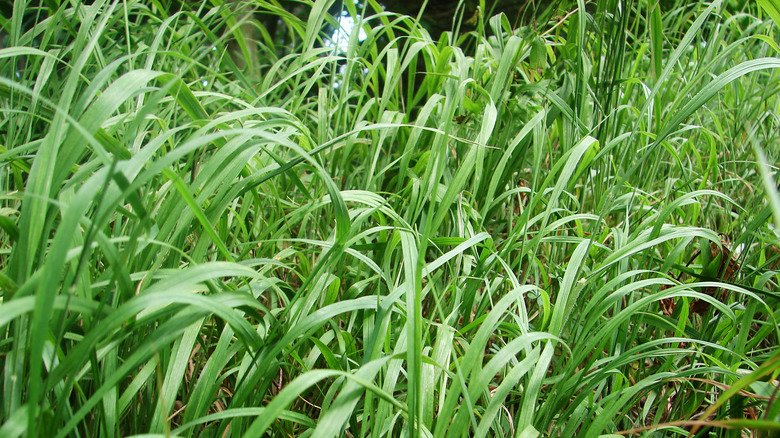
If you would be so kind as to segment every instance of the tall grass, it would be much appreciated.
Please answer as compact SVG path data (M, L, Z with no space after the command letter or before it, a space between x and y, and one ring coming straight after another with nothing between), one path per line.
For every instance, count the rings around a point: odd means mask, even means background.
M456 21L455 30L434 41L418 19L383 11L376 1L342 7L357 23L344 47L328 42L336 23L328 0L285 9L274 1L254 0L245 12L216 0L167 12L156 2L98 0L89 5L52 2L32 13L24 1L14 2L13 16L1 18L8 44L0 51L0 307L2 392L0 436L362 436L719 436L770 435L778 430L780 206L777 194L779 49L774 21L754 4L581 1L538 10L528 25L513 28L514 17L480 15Z

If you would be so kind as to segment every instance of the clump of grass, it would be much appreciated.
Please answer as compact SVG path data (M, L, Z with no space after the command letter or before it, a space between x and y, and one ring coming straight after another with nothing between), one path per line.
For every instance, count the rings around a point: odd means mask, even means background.
M325 0L286 10L277 3L255 0L245 14L217 1L165 12L157 2L68 3L31 13L21 1L0 24L9 37L0 54L0 250L2 398L0 436L462 436L739 435L777 430L779 214L776 182L778 81L775 24L753 5L625 2L563 3L516 29L505 15L474 16L474 31L460 26L434 41L418 19L385 12L376 2L342 7L357 23L344 46L329 44L326 32L338 26Z

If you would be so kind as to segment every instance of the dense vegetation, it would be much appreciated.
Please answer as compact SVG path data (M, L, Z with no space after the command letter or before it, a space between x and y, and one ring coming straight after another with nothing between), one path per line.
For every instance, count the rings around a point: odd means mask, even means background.
M780 55L772 1L706 3L635 1L563 2L536 10L532 20L474 12L456 14L453 29L434 41L418 18L385 12L377 2L342 8L359 23L341 43L329 37L338 25L328 0L284 9L272 0L253 0L254 16L214 0L172 12L152 2L97 0L88 5L53 1L31 11L19 0L1 23L5 38L0 53L0 361L0 436L341 436L362 437L429 436L595 436L619 433L640 436L768 436L778 430L780 199L778 195Z

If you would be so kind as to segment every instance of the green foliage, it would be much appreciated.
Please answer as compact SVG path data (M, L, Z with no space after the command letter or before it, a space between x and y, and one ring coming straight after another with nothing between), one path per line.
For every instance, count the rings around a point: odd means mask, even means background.
M232 13L230 3L207 2L172 13L159 2L91 2L51 2L31 12L19 1L1 24L7 40L0 52L0 387L0 436L361 436L662 436L763 433L778 431L780 204L777 188L779 77L773 1L750 4L582 1L540 15L517 29L505 15L474 15L474 32L451 32L434 41L416 19L383 11L377 2L343 7L358 23L341 46L328 37L337 25L331 0L285 10L274 0L251 1L254 15Z

